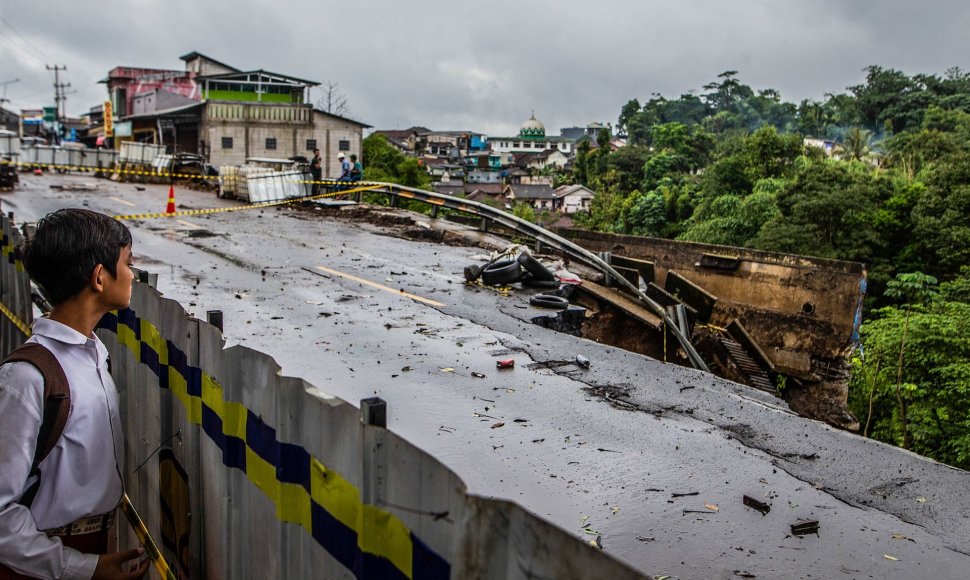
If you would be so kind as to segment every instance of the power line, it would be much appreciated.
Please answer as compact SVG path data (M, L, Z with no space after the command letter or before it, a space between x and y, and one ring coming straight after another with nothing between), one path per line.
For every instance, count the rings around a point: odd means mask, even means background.
M29 46L39 54L45 60L53 61L54 59L42 51L33 44L22 35L13 27L9 21L4 18L5 17L0 16L0 20L4 23L22 40Z

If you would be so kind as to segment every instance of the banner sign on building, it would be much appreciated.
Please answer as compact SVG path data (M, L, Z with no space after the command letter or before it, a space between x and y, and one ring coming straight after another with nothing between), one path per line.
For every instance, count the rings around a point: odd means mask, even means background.
M112 102L110 100L104 102L103 107L104 129L104 137L112 137L114 133L113 112Z

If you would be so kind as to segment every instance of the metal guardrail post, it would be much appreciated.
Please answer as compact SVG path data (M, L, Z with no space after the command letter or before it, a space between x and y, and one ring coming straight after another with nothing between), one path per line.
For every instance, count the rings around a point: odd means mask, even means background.
M386 438L387 410L387 403L378 396L361 400L360 404L362 432L361 439L361 500L364 505L377 506L386 495L387 479L387 451L385 443ZM365 517L360 532L363 536L373 538L378 531L367 529L370 519Z
M224 331L224 325L223 312L220 310L208 310L207 313L207 319L208 323L215 327L219 329L220 333Z

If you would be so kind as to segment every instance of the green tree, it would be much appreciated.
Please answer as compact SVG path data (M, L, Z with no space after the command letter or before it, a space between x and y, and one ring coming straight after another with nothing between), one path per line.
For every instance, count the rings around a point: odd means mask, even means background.
M865 417L865 434L881 441L908 446L914 451L964 469L970 468L970 304L966 299L970 294L970 268L965 268L956 280L941 284L938 298L923 292L934 287L927 277L915 277L904 285L917 293L904 298L909 306L891 306L880 309L862 327L863 356L854 357L849 404L858 417ZM899 363L902 354L902 373Z
M750 241L753 246L760 249L871 263L884 261L886 241L883 232L879 230L877 216L882 203L892 195L895 185L889 178L874 174L866 165L827 160L820 163L806 163L795 171L792 179L777 196L779 213Z
M659 236L666 222L667 211L663 196L653 191L645 194L635 191L631 196L631 203L625 219L626 230L634 235L651 236Z
M857 127L852 127L845 136L842 146L842 156L846 159L860 161L866 158L870 153L872 134L871 132Z
M898 274L895 280L889 282L885 296L903 302L904 320L900 342L895 392L899 408L899 418L903 435L902 447L908 450L911 446L911 441L907 418L906 402L902 395L902 386L906 341L910 317L914 303L922 305L928 302L938 294L936 290L937 278L917 272L911 273Z
M431 179L426 170L419 163L417 159L406 156L388 142L382 135L375 133L364 139L362 146L362 155L367 165L365 170L368 180L388 182L415 188L430 189Z

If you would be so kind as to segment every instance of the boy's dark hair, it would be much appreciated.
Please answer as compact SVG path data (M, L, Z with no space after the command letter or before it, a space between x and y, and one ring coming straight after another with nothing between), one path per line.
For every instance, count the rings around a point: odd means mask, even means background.
M57 305L78 294L88 284L94 268L100 263L113 276L117 275L116 266L122 249L133 244L129 229L122 223L106 215L83 209L69 208L53 212L38 221L35 232L23 241L20 248L26 270L30 276L43 290L52 304Z

